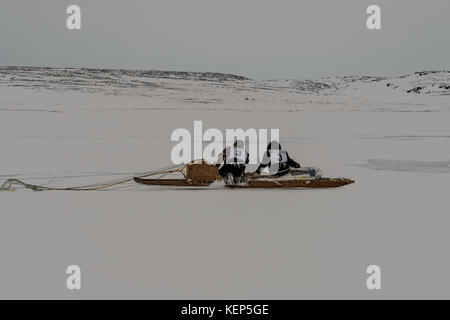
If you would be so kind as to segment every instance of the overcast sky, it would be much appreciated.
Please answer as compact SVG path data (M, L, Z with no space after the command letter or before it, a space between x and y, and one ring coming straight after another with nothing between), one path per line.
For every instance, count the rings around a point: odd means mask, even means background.
M225 72L243 75L258 79L287 78L305 79L336 75L399 75L424 70L450 70L450 0L228 0L1 0L0 5L0 65L17 65L146 69ZM70 31L66 29L66 7L71 4L78 4L82 10L82 31ZM379 4L382 10L382 31L369 31L366 27L366 8L371 4Z

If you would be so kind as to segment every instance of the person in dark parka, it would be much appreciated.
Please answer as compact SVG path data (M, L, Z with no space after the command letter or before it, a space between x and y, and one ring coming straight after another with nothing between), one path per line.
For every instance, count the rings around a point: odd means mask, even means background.
M290 168L300 168L300 164L293 160L286 151L282 149L281 145L277 141L273 141L267 146L267 150L264 155L260 165L255 172L259 174L263 168L268 167L270 174L280 176L284 175L288 173Z
M233 183L238 183L244 175L245 173L246 166L249 162L249 154L245 151L243 141L237 140L232 147L228 147L223 150L222 154L220 154L216 166L219 167L223 161L223 166L219 169L219 173L224 180Z

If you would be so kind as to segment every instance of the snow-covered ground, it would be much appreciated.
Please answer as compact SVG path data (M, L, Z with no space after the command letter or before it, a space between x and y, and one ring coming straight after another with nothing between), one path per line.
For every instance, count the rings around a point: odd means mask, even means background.
M303 165L320 167L326 176L343 176L356 180L356 184L333 190L175 190L143 187L101 192L29 192L22 190L0 193L0 252L2 256L0 297L199 298L389 298L448 297L450 258L447 254L449 241L448 191L450 186L450 72L422 72L394 78L364 77L345 77L316 80L277 80L257 81L233 75L173 72L30 68L0 68L0 180L16 177L35 183L70 184L74 175L89 183L101 181L118 173L128 175L170 165L170 135L175 128L192 128L194 120L202 120L205 128L279 128L281 141L290 154ZM83 272L83 290L75 294L65 289L65 268L72 263L80 265ZM366 289L366 266L378 264L382 270L382 291L373 292Z

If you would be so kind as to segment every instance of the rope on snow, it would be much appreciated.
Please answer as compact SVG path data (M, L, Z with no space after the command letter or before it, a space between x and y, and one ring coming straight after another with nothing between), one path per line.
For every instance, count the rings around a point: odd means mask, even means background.
M102 182L95 184L78 186L68 187L59 187L41 186L27 183L21 180L15 178L11 178L5 181L0 188L0 192L3 191L15 191L12 186L17 185L35 191L91 191L102 190L110 188L133 181L134 177L144 178L150 176L180 172L182 173L186 166L184 165L179 165L175 166L171 166L143 173L139 173L135 175L131 176L125 178Z

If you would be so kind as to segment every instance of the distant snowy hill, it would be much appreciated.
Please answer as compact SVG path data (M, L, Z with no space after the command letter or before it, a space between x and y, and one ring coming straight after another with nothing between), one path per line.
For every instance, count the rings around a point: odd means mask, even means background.
M194 109L205 110L224 109L232 111L250 111L254 110L287 112L304 111L330 111L337 110L360 111L420 111L424 112L449 110L450 94L450 71L417 72L409 75L396 77L336 77L317 80L269 80L259 81L236 75L215 73L93 69L17 67L0 67L0 111L52 110L56 112L62 112L71 107L78 106L89 98L93 103L89 103L90 107L104 110L125 108L174 110L181 109Z

